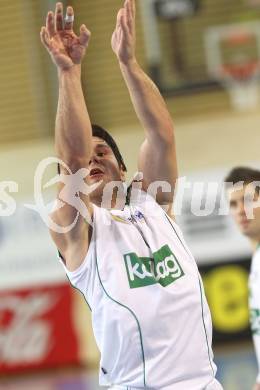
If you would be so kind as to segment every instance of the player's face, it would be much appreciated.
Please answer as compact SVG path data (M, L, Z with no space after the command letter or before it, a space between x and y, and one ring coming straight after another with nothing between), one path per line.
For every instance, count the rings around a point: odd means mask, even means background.
M114 154L112 150L104 140L98 137L92 137L93 150L91 158L89 164L90 173L88 179L89 184L100 182L100 186L90 195L91 200L93 200L102 197L105 185L113 181L125 181L125 176L123 170L119 166Z
M249 238L256 240L260 240L260 195L251 184L247 184L249 185L244 185L243 189L237 190L233 189L229 191L230 206L231 214L233 217L241 232ZM250 214L249 215L250 209L253 214L253 218L249 218ZM252 199L254 203L253 205L258 207L252 208Z

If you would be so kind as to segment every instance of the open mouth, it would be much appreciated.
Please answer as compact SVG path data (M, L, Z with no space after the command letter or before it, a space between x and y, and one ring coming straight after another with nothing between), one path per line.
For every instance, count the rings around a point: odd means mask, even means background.
M100 176L104 174L104 173L101 169L97 168L92 168L94 169L91 169L90 173L90 177L92 178Z

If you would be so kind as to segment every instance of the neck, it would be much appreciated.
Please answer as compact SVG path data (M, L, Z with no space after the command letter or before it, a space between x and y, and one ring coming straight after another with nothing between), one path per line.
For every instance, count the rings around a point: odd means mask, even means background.
M253 239L250 240L251 244L251 246L254 252L255 252L260 244L260 236L259 238Z
M106 199L104 199L99 197L93 198L92 196L91 200L96 206L104 208L108 210L121 210L125 207L126 201L126 195L124 192L118 191L113 191L113 192L112 196L111 196Z

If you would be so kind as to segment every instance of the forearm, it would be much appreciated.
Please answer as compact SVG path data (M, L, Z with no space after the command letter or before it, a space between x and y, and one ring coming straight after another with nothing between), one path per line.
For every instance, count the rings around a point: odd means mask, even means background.
M130 94L131 99L136 113L146 133L147 138L156 141L164 141L168 143L173 142L173 125L172 120L164 100L155 84L152 81L144 72L136 61L133 61L127 65L120 63L120 68L124 79Z
M66 71L59 71L58 75L59 81L59 96L56 120L55 135L55 147L57 155L65 162L70 165L76 160L88 161L91 154L92 131L91 124L84 97L81 84L81 71L80 64Z

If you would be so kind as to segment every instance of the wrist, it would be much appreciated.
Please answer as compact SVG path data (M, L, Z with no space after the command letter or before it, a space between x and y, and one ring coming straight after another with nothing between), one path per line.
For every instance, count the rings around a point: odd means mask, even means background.
M136 59L137 58L133 58L123 62L119 60L119 65L122 71L123 70L134 70L140 67L139 66L139 65Z
M58 78L61 79L65 77L81 77L81 64L78 64L66 69L58 68Z

